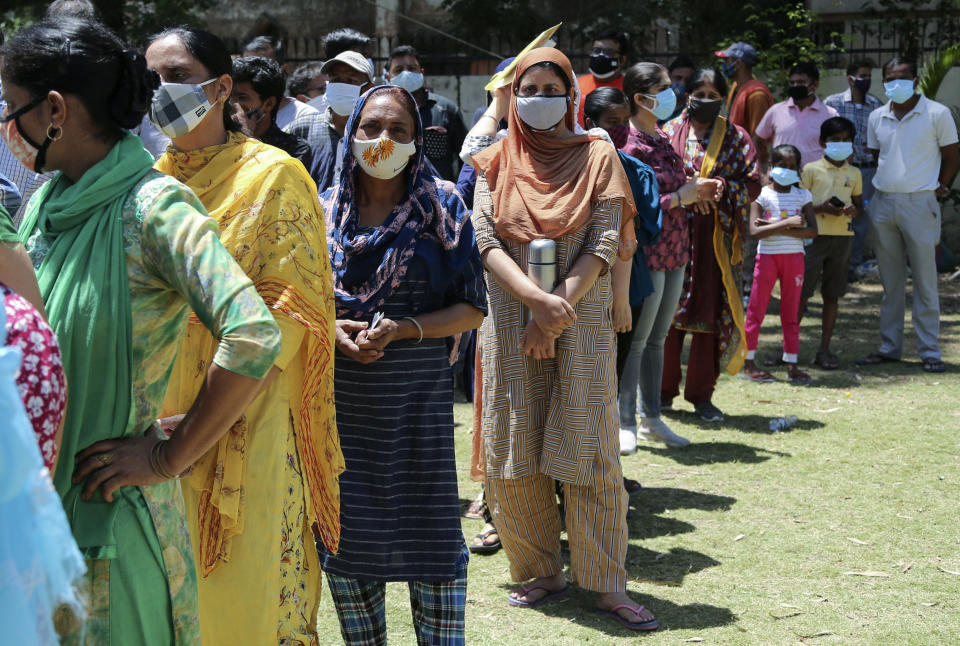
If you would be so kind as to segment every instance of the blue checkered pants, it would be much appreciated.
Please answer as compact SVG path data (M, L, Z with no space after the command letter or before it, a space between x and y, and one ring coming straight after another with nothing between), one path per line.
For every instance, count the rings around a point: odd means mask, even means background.
M464 544L457 566L456 578L450 581L437 582L413 581L408 583L411 608L418 646L461 646L465 643L464 630L468 552ZM385 581L366 581L325 573L340 623L342 635L346 646L381 646L387 643L385 608Z

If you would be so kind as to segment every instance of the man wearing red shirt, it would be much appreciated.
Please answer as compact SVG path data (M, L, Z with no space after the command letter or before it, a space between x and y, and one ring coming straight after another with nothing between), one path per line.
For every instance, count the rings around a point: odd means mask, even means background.
M583 101L588 94L598 87L611 86L622 90L624 78L623 72L629 51L629 40L627 35L613 28L609 27L601 30L595 36L590 55L589 73L577 78L581 93L581 100L577 117L578 125L584 127L584 110Z

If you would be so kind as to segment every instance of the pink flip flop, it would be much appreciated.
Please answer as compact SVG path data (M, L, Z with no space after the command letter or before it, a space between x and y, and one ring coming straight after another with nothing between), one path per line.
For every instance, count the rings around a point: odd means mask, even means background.
M609 610L597 609L599 614L613 618L627 628L632 630L647 631L655 630L659 628L659 623L656 618L643 622L631 622L623 618L618 612L620 609L628 609L639 617L644 608L642 605L635 609L631 606L627 604L621 604Z
M525 608L535 608L551 601L564 599L569 595L570 589L568 584L561 589L556 591L551 591L547 588L543 586L531 586L521 585L520 589L524 597L531 592L537 590L545 590L547 594L533 602L526 602L512 597L508 595L507 601L511 606Z

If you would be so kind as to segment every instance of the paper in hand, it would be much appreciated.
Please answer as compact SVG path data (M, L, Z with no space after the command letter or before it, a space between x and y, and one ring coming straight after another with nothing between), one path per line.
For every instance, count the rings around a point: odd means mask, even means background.
M499 88L509 85L513 82L517 61L526 53L535 48L548 45L553 36L563 23L559 23L543 32L523 49L509 65L503 70L494 75L484 88L487 91L493 91Z

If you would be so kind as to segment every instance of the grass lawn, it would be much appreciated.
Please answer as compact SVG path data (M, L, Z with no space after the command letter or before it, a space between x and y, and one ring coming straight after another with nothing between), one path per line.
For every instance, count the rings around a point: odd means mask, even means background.
M624 474L641 480L645 489L631 499L628 591L657 615L662 625L657 633L636 634L594 614L592 596L576 589L568 601L530 610L509 608L504 600L511 584L504 552L471 558L466 616L468 643L481 645L572 644L878 644L960 644L960 532L958 526L960 463L960 281L941 282L941 341L949 372L933 376L921 370L909 321L904 362L859 369L852 362L878 347L879 283L857 283L843 302L834 343L842 368L831 373L811 368L815 383L803 388L783 382L760 385L723 375L713 401L728 415L724 423L705 424L692 414L692 406L678 399L665 418L674 430L694 442L683 450L642 443L636 455L623 458ZM387 611L391 644L415 644L405 584L388 585ZM461 494L465 506L480 489L468 479L471 415L468 404L456 405ZM801 326L801 365L810 361L819 339L819 296ZM322 644L341 644L337 619L326 589L318 620ZM758 354L779 352L780 328L773 301ZM770 417L798 415L798 425L782 435L767 431ZM463 530L468 539L480 530L482 522L463 519ZM773 373L782 379L786 370L775 367Z

